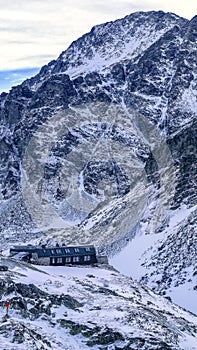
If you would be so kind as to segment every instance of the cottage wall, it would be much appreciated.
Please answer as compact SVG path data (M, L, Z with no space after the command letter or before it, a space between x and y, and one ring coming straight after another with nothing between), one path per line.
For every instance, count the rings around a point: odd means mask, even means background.
M108 264L108 260L107 256L97 256L97 262L101 264Z
M43 265L50 265L50 257L40 257L42 258L38 258L38 264Z
M32 253L32 259L37 262L38 261L38 257L37 253Z
M38 254L36 253L32 253L32 259L37 263L41 265L50 265L50 257L42 257L38 258Z

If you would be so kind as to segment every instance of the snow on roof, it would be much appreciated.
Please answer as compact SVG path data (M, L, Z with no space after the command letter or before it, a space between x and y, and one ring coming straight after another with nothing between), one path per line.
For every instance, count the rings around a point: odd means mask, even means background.
M22 258L27 257L29 254L29 252L20 252L16 254L11 257L18 260L22 260Z

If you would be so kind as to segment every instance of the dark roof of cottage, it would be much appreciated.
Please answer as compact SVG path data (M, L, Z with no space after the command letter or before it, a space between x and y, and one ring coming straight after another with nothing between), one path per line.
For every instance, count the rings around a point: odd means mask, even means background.
M11 252L27 252L31 253L36 251L38 248L32 245L24 245L20 246L15 246L11 248L10 249Z
M69 247L71 246L66 246L64 247L57 247L45 248L37 249L36 253L38 254L38 257L60 257L67 256L94 255L96 254L94 246L82 246L84 247L79 246Z
M92 245L87 245L85 246L64 246L58 247L60 246L50 247L45 247L25 246L16 246L10 249L11 252L20 252L37 253L38 257L60 257L67 256L94 255L96 254L95 247Z

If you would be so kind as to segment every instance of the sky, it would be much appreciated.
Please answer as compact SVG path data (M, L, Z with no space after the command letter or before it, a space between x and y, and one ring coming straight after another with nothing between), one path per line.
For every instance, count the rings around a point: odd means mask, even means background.
M94 25L121 18L131 13L138 11L163 10L167 12L173 12L185 18L190 19L197 14L197 0L191 0L123 0L121 1L111 0L20 0L0 0L0 41L1 45L0 66L0 91L7 91L9 87L24 80L24 78L35 74L43 65L54 59L71 44L71 42L90 30Z

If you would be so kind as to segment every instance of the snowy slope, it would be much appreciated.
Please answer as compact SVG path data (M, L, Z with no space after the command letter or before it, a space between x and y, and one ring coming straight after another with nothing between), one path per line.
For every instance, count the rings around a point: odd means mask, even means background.
M3 320L0 327L1 349L60 349L70 349L74 350L83 349L142 349L195 350L197 345L197 321L196 317L179 308L167 300L155 294L148 289L134 282L129 278L121 275L113 269L108 267L44 267L38 266L34 268L24 264L14 262L8 259L4 259L3 263L9 266L9 272L1 274L1 314L5 313L3 308L4 300L9 299L11 305L8 319Z
M167 229L157 234L146 235L143 229L139 230L134 239L130 241L128 245L110 259L110 263L121 272L126 275L131 276L135 279L147 284L153 290L165 295L171 296L172 301L197 315L196 298L196 286L197 282L196 275L196 253L195 236L197 228L196 225L196 206L189 208L184 206L171 213ZM179 249L176 250L177 240ZM190 221L189 226L187 221Z

